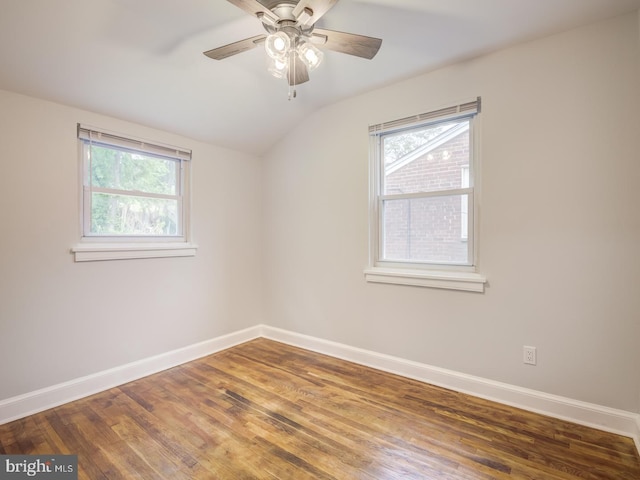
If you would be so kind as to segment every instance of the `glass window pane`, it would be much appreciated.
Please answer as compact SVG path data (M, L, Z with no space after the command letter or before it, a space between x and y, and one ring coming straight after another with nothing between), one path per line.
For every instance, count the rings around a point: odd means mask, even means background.
M156 194L177 195L177 160L150 156L118 149L91 145L91 179L93 187L135 191Z
M98 193L93 193L91 200L91 233L97 235L150 235L173 236L180 235L178 228L178 201L174 200Z
M383 194L387 195L448 190L460 188L463 183L462 173L465 166L468 170L470 156L469 139L469 119L463 119L390 134L383 137L384 173Z
M462 205L468 207L469 195L452 195L413 199L387 200L383 202L383 261L405 261L425 263L442 263L469 264L468 252L467 231L463 225L468 221L467 210L463 210Z

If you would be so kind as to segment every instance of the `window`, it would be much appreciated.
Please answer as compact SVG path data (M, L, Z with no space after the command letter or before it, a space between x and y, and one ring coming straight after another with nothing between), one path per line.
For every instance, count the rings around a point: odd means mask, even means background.
M371 145L371 265L367 272L367 280L439 287L483 291L484 278L475 273L475 207L476 189L474 176L476 165L475 124L480 105L478 100L429 113L370 127Z
M82 173L81 223L83 243L73 248L77 261L123 258L140 258L164 256L185 256L194 254L194 245L188 244L189 212L189 167L191 152L185 149L134 139L78 124L78 134Z

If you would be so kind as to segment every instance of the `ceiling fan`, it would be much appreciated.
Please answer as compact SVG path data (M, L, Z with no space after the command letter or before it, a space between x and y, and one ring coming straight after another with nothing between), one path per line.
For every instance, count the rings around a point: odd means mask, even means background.
M309 80L309 72L319 65L323 57L322 48L369 59L373 59L380 47L383 40L366 36L323 29L315 27L315 23L335 5L338 0L228 0L229 2L259 19L267 33L249 38L204 52L210 58L220 60L252 49L263 44L269 57L270 63L268 69L274 76L286 79L292 88Z

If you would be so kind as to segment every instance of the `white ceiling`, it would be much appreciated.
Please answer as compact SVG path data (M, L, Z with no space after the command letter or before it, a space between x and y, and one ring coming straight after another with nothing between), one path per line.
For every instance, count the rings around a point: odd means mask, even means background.
M317 23L319 27L383 38L382 48L372 61L328 51L320 68L311 73L311 81L298 87L297 98L288 102L287 82L273 78L266 71L265 52L260 48L220 61L208 59L201 52L264 32L259 21L224 0L0 0L0 89L9 90L121 118L245 152L261 154L311 112L343 98L407 78L453 62L640 8L640 0L342 0Z

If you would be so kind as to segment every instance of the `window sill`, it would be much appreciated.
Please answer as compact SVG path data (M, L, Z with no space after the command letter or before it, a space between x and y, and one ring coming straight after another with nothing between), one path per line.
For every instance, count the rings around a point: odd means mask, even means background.
M450 271L437 271L392 269L388 268L373 267L365 270L364 273L367 282L414 286L435 288L484 293L484 288L487 281L486 277L477 273Z
M76 262L134 259L195 256L198 245L190 243L133 243L113 244L83 243L75 245L70 250L74 254Z

